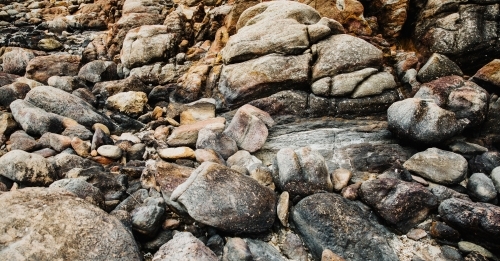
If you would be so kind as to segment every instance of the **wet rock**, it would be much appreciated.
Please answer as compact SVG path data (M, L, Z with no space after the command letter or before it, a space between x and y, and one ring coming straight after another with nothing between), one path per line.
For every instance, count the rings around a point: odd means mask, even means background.
M497 192L491 179L483 173L473 173L470 177L467 183L467 189L471 197L476 200L482 202L487 202L492 200L497 197Z
M395 226L399 230L406 233L417 224L426 219L431 209L437 207L437 198L424 187L419 184L411 182L406 182L395 179L377 179L363 182L360 188L360 196L361 200L371 207L383 218L390 224Z
M184 206L191 217L200 222L228 232L237 233L245 232L249 233L256 232L261 232L269 229L274 221L274 217L276 214L276 197L272 191L262 186L256 181L249 177L244 176L224 166L215 163L203 162L191 175L187 181L182 184L172 193L171 200L177 201ZM216 185L212 184L216 180ZM234 204L234 200L239 203Z
M47 80L52 76L75 76L78 74L80 62L80 57L75 55L50 55L46 56L39 56L34 58L30 60L26 68L26 77L37 81L42 83L47 84Z
M152 261L163 261L186 260L196 260L217 261L218 259L216 255L198 239L188 232L179 232L174 235L173 239L168 242L162 246L160 248L153 257Z
M0 157L0 164L3 170L0 174L5 177L16 182L30 186L47 186L53 182L57 177L55 174L54 168L50 162L42 156L35 154L19 150L13 150Z
M342 257L347 257L351 260L365 260L369 259L392 260L399 260L393 249L389 245L388 238L389 240L388 232L357 204L344 199L338 195L329 193L318 193L302 199L294 208L291 217L298 233L310 251L314 258L320 259L324 249L330 249ZM345 245L346 240L352 243ZM344 233L348 229L349 233Z
M12 231L16 236L7 236L2 242L2 248L0 252L2 256L10 256L12 260L36 259L51 260L69 258L73 260L83 259L90 260L102 259L125 260L141 260L141 254L130 232L123 226L119 220L86 201L80 199L62 189L52 188L26 188L0 195L0 208L6 211L0 223L0 228L4 231ZM40 219L36 216L49 217ZM76 246L70 248L61 246ZM36 244L31 240L36 240Z
M194 123L194 124L183 125L174 129L174 130L168 138L166 143L170 146L195 146L198 138L198 133L201 129L206 128L217 130L223 130L225 126L225 119L220 117L210 119Z
M437 143L452 137L462 132L469 122L465 119L458 120L454 113L440 108L436 103L421 99L411 98L393 103L389 108L387 112L389 130L400 138L410 140L415 142L428 144Z
M82 78L89 82L94 83L105 81L110 81L118 79L116 64L110 61L101 61L93 61L86 64L79 70L78 77Z
M122 155L123 152L122 151L119 147L112 145L102 145L97 148L97 153L99 153L99 155L113 159L119 159Z
M238 148L252 152L259 150L266 141L268 133L268 128L274 125L273 119L265 112L251 105L243 105L237 112L224 132L229 137L233 138L236 142Z
M23 129L28 134L36 136L40 136L47 132L60 133L63 129L62 122L63 124L63 118L57 114L51 113L37 107L30 103L23 100L16 100L10 104L13 117L16 121Z
M215 132L209 129L203 129L199 131L196 146L197 149L206 149L213 150L219 154L222 158L226 159L238 151L238 148L235 140L222 132Z
M294 195L308 195L320 192L321 191L332 191L333 186L324 158L317 151L313 151L309 146L295 150L291 149L281 149L276 156L276 170L274 176L276 184L284 191L287 191Z
M419 71L417 75L418 80L423 83L431 81L441 77L453 75L463 76L463 73L459 67L452 61L447 57L443 55L438 53L434 53L427 61Z
M124 113L132 116L136 115L140 115L143 111L148 101L146 93L140 92L128 91L130 92L122 92L109 97L106 102L107 107Z
M28 151L26 152L32 151L38 147L38 144L36 140L32 137L27 134L24 131L20 130L11 134L10 138L9 138L11 142L11 150L17 150Z
M74 179L63 179L56 181L49 186L51 188L61 188L65 189L70 192L87 201L101 208L105 207L104 206L104 196L100 190L82 179L76 178Z
M53 113L76 120L79 123L89 128L95 123L101 123L111 128L114 126L108 118L100 114L89 104L83 100L73 95L56 88L48 86L39 86L28 93L25 100L30 103L47 111Z
M239 238L235 237L237 238L228 238L226 245L224 247L223 257L222 261L249 261L253 260L252 252L250 250L247 244L243 239Z
M491 204L478 202L476 203L455 198L451 198L442 202L438 208L440 216L446 223L459 231L463 239L479 244L491 250L499 250L499 243L494 239L498 238L500 229L500 208Z
M463 180L467 173L467 161L460 155L455 153L442 150L435 148L431 148L421 152L417 153L404 163L403 166L411 172L437 183L447 185L457 184Z
M242 239L247 243L248 247L252 254L253 258L253 260L259 260L280 261L284 261L286 260L277 249L266 243L260 240L256 240L248 238Z

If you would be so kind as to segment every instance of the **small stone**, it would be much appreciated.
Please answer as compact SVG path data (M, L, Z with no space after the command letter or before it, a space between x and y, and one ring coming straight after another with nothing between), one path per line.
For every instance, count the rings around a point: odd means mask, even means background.
M459 250L465 253L477 252L484 256L488 258L494 258L494 256L491 252L484 248L480 246L470 242L464 241L460 241L458 244L458 246Z
M330 250L328 249L323 250L321 260L322 261L345 261L345 259L336 254Z
M51 51L59 49L63 46L60 42L56 40L51 38L46 38L48 39L43 39L38 42L38 48L45 51Z
M334 190L338 192L348 185L348 183L352 176L352 172L346 169L341 169L343 168L339 169L336 169L332 174L332 181L334 185Z
M299 236L293 233L289 232L287 232L285 236L285 238L281 247L282 252L286 256L291 260L302 261L307 261L308 259L308 255L302 241Z
M39 155L19 150L13 150L0 157L0 166L2 166L2 171L0 174L13 181L30 186L46 186L51 184L57 177L52 164L45 158Z
M105 157L113 159L119 159L122 155L122 151L119 147L112 145L101 145L97 150L98 154Z
M131 133L122 133L118 139L120 141L129 141L135 144L142 142L141 141L141 139Z
M37 148L38 144L35 139L22 130L20 130L11 134L10 138L11 146L11 150L16 150L31 151Z
M426 180L418 176L412 175L411 176L413 181L417 182L425 186L428 186L429 184Z
M447 57L441 54L434 53L422 67L418 72L417 77L420 82L428 82L444 76L456 75L460 76L464 75L460 67Z
M213 130L223 130L225 127L225 119L221 117L216 117L218 118L209 119L191 124L186 125L182 125L174 129L171 134L167 140L167 144L170 146L195 146L198 138L198 133L201 129L206 128Z
M469 194L472 198L482 202L487 202L492 200L496 198L497 192L494 185L492 180L487 176L483 173L473 173L469 179L467 185L467 189Z
M215 151L210 149L198 149L195 151L195 155L196 159L199 163L208 162L212 162L224 165L226 164L225 160Z
M173 239L169 241L161 247L155 254L152 261L166 261L189 260L219 261L216 255L198 239L188 232L179 232L174 235Z
M290 202L289 195L288 191L284 191L280 196L277 205L277 212L278 218L283 226L288 227L288 222L289 210L288 212Z
M97 128L101 129L105 134L110 135L110 133L109 128L105 125L100 123L96 123L92 126L92 130L96 131Z
M79 197L101 208L105 207L104 206L104 196L100 190L84 180L80 178L76 178L72 179L63 179L53 182L49 187L63 188L75 194Z
M162 227L164 229L175 229L180 225L180 221L177 219L167 219L163 222Z
M51 133L49 137L50 143L50 147L51 147L56 151L60 152L65 150L66 149L71 147L71 138L66 136L53 133Z
M216 132L212 130L204 128L199 131L196 146L197 149L212 149L214 150L225 159L229 158L232 155L238 151L237 145L234 139L228 136L222 132Z
M170 148L160 149L159 148L158 153L162 159L169 160L184 159L186 158L195 159L195 154L193 150L191 148L187 147L178 147L176 148Z
M114 109L129 115L138 115L142 113L147 102L148 101L147 96L144 92L138 92L130 91L128 92L124 92L116 94L108 98L106 102L108 108Z
M416 241L423 238L427 236L427 233L422 229L417 228L409 231L406 235L409 238Z
M433 221L430 230L430 235L435 238L447 240L454 242L458 241L460 239L460 235L458 231L447 225L446 223L438 221Z
M145 235L150 236L154 235L159 228L161 224L161 219L165 211L165 209L161 207L153 205L146 205L148 206L143 206L136 208L131 212L132 220L132 226L133 230L141 234Z
M138 143L133 145L127 150L127 158L129 161L134 160L143 160L146 149L146 145L142 143Z
M91 144L87 141L84 141L77 137L74 137L71 141L71 146L79 156L84 157L85 157L89 156Z
M357 182L357 183L352 184L342 189L341 194L344 198L351 200L356 200L358 197L358 192L360 187L362 183L361 182Z
M253 257L252 253L249 248L247 244L243 239L237 237L235 238L229 238L227 241L226 245L224 246L223 257L223 261L250 261L254 260Z

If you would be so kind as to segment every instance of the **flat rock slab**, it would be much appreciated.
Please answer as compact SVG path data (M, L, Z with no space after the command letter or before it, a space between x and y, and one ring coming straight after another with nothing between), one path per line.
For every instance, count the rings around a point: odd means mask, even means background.
M86 201L63 189L51 188L25 188L0 195L0 207L2 211L2 217L0 221L0 231L4 231L0 237L0 255L14 261L19 260L120 260L126 261L131 260L142 260L141 255L132 235L122 224L118 219Z

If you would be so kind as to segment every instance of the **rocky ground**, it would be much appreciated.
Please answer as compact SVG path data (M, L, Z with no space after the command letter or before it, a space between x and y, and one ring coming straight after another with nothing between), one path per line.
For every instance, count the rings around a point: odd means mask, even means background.
M500 59L500 11L500 2L488 0L396 0L392 1L312 0L262 2L257 0L111 0L22 1L0 0L0 260L199 260L250 261L311 260L496 261L500 256Z

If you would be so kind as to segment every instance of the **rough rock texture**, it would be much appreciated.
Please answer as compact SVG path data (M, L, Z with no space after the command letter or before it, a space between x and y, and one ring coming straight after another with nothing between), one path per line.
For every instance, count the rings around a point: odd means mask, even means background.
M101 208L105 207L104 206L104 196L100 190L84 180L85 179L76 178L72 179L64 179L56 181L50 185L50 188L62 188L93 204Z
M390 246L388 240L389 240L388 231L379 224L363 210L361 206L347 200L336 194L326 193L321 193L312 195L302 200L294 207L291 217L292 221L295 225L297 231L311 252L314 258L320 259L323 249L330 249L342 257L351 260L366 260L370 259L385 260L399 260L394 251ZM344 233L347 229L349 233Z
M233 233L247 233L262 232L270 228L275 219L276 211L276 203L277 199L272 191L262 186L256 181L224 166L218 164L207 162L203 162L191 175L187 181L182 184L172 193L171 200L177 201L184 206L191 217L200 222Z
M0 222L0 230L4 231L0 245L0 254L4 257L8 256L10 260L24 260L28 259L47 260L69 259L74 260L141 260L141 255L131 233L127 231L120 221L102 210L62 189L50 188L27 188L0 195L0 207L5 211Z
M2 170L0 174L1 175L14 181L23 184L31 186L47 186L53 182L57 177L52 164L45 158L39 155L19 150L13 150L0 157L0 166L2 166Z
M196 260L217 261L218 259L216 255L198 239L188 232L178 232L170 241L160 247L158 251L154 256L152 260L155 261L172 261L181 260L192 261Z
M483 173L473 173L470 177L467 183L467 188L470 196L475 200L482 202L487 202L492 200L497 197L497 191L492 180L487 176Z
M445 56L437 53L434 53L427 61L424 65L419 71L417 75L418 80L422 82L428 82L444 76L455 75L461 76L464 74L459 67L455 63Z
M46 84L48 79L52 76L74 76L78 75L79 68L80 64L80 57L73 55L51 55L47 56L39 56L34 58L30 60L26 68L26 77L37 81Z

